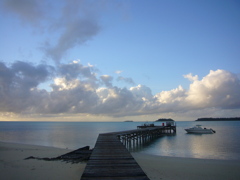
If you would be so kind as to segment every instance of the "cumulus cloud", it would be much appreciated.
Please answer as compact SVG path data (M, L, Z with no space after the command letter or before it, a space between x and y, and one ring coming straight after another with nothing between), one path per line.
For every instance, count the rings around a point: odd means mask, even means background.
M108 75L103 75L101 76L100 77L100 78L105 85L105 86L110 87L112 87L112 83L113 77L112 77Z
M139 109L140 106L141 108L141 103L142 102L138 103L139 101L133 97L133 95L128 89L124 88L113 87L111 88L100 88L97 92L100 96L100 103L98 107L96 107L96 111L101 114L108 114L112 116L122 116L122 114L131 115L131 114L135 114Z
M81 80L74 80L58 79L53 86L54 87L52 91L45 97L45 102L43 102L42 106L38 107L37 107L36 111L39 113L72 113L91 113L98 100L98 96L96 96L95 90L96 89L89 84L90 83L79 81Z
M131 87L130 90L133 94L134 94L135 98L140 99L151 99L153 96L150 88L144 85L139 85L135 87Z
M62 76L67 78L68 79L76 79L78 78L83 79L96 80L96 73L98 70L91 65L86 66L82 65L79 61L73 61L73 63L65 64L59 64L58 66L58 70L59 76Z
M230 108L239 108L240 106L240 81L238 77L234 74L224 70L220 70L212 71L211 69L210 73L201 80L195 80L190 86L189 90L187 94L186 102L187 102L195 107L209 107Z
M178 88L170 90L171 91L163 91L155 95L156 99L157 97L158 102L160 102L162 104L171 104L177 102L183 102L185 100L186 96L186 90L183 89L182 86L179 86Z
M54 70L53 66L43 65L45 64L38 65L34 65L24 62L18 61L14 63L8 68L4 63L0 62L0 107L1 111L12 112L19 112L23 111L27 109L31 106L35 106L37 102L39 97L46 91L42 90L37 90L38 85L46 81L51 77ZM34 92L36 89L37 93Z
M184 89L181 85L169 91L163 91L153 95L151 90L148 86L140 85L134 86L128 89L117 87L113 82L113 77L109 75L104 75L98 76L95 72L95 67L82 65L78 60L68 64L61 64L55 68L44 64L34 65L29 63L18 61L9 66L1 62L0 65L0 109L1 113L21 113L44 114L59 114L63 113L72 114L77 114L81 113L85 114L100 115L115 117L132 116L165 113L163 114L180 112L181 113L200 112L209 108L208 114L214 110L222 110L229 113L231 110L240 108L240 81L237 75L227 71L223 70L210 71L209 74L201 79L195 78L190 78L190 84L189 89ZM49 87L53 88L49 91L40 88L39 84L49 82L49 79L53 79Z
M198 76L197 75L193 76L192 73L190 73L186 75L183 75L184 78L186 78L191 81L195 81L198 80Z
M160 110L170 111L172 107L172 111L184 111L184 112L193 110L210 108L219 109L236 109L240 108L240 81L238 77L234 74L224 70L217 70L215 71L211 70L209 74L204 77L200 80L198 80L198 76L196 75L189 74L184 77L188 78L191 82L188 90L183 89L181 86L175 89L168 91L163 91L155 95L161 105L162 109Z

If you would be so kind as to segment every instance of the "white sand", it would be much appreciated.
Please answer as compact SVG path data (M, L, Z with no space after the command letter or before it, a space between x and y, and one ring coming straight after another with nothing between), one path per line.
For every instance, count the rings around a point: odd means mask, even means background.
M132 154L143 170L151 180L176 180L174 179L183 180L240 180L240 161L228 160L217 160L203 159L187 158L165 157L150 155L138 153L132 153Z
M54 180L56 179L61 180L70 180L80 179L86 165L85 163L72 164L59 161L46 161L33 159L25 160L24 159L30 156L39 157L56 157L71 151L67 149L60 149L56 148L31 145L26 145L0 142L0 180L27 180L32 180L45 179ZM173 180L177 179L184 180L192 179L197 180L201 179L208 180L222 179L235 180L240 180L240 161L214 160L210 160L186 158L162 157L138 153L132 153L132 154L143 170L151 180Z
M69 179L74 180L79 180L84 170L86 164L79 164L81 163L75 164L67 163L59 161L48 161L32 159L28 160L23 160L30 156L39 157L43 158L44 157L56 157L63 154L70 152L71 150L46 147L31 145L26 145L0 142L0 180L13 180L17 179L20 180L37 180L48 179L54 180L56 179L61 180L65 180Z

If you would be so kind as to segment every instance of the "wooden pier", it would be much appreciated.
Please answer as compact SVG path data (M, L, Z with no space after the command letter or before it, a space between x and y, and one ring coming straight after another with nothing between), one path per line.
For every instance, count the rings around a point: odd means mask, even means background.
M117 132L116 134L121 142L129 149L142 145L146 144L146 143L151 141L156 138L165 134L169 134L176 133L176 126L149 126L151 127L145 126L138 126L136 130L127 131Z
M94 180L92 179L107 180L113 179L120 180L149 180L149 179L127 149L127 147L131 146L141 144L150 139L167 133L176 133L176 126L167 127L157 126L153 127L145 127L143 128L139 127L135 130L116 132L101 134L99 135L92 153L81 178L81 180Z

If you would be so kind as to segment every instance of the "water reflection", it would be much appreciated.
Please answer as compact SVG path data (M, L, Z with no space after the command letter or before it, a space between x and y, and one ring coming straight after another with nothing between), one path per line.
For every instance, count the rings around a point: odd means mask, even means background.
M150 146L142 150L142 152L163 156L189 157L196 158L219 159L240 159L240 153L239 155L240 148L240 144L238 140L240 136L239 127L240 129L240 122L227 123L225 122L205 122L201 124L205 126L213 128L216 132L216 134L187 134L184 129L195 125L200 122L178 122L177 127L177 132L176 136L170 137L172 136L166 136L159 139Z
M177 122L177 133L174 135L163 136L136 148L132 151L139 151L151 154L163 156L190 157L198 158L221 159L240 159L240 144L239 140L240 136L240 122L201 122L202 125L216 130L216 134L202 134L204 135L187 134L184 129L198 124L200 122ZM58 147L63 148L76 149L88 145L92 148L94 146L99 133L113 132L134 129L143 123L140 122L126 123L121 122L117 123L111 122L101 123L91 122L93 123L74 122L65 123L59 122L0 122L0 141L12 142L30 144Z

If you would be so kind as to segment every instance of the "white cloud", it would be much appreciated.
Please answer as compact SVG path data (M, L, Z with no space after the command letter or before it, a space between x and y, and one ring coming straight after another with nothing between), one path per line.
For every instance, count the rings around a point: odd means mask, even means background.
M152 99L153 97L152 93L150 88L144 85L140 85L139 83L139 85L135 87L131 87L130 90L136 99L144 99L142 98L147 99Z
M141 109L143 101L135 98L131 92L127 89L126 88L110 87L112 88L108 88L100 89L98 92L101 98L101 102L97 108L96 106L96 111L100 114L105 115L107 114L111 116L120 117L124 114L126 114L123 116L132 115L136 115Z
M93 65L89 63L88 62L88 66L92 68L93 67L95 66Z
M54 81L55 86L53 86L53 87L55 91L57 87L58 89L58 91L67 90L73 89L77 87L79 84L79 80L76 79L68 81L67 80L66 78L55 78Z
M73 60L73 63L76 64L80 63L80 60Z
M186 96L186 90L183 89L182 86L179 86L178 88L168 91L163 91L155 95L155 96L158 100L159 102L163 104L167 104L177 102L183 102L185 100Z
M192 73L190 73L186 75L183 75L184 78L186 78L191 81L195 81L198 80L198 76L197 75L193 76Z
M62 113L77 114L88 114L114 117L133 116L159 114L170 114L174 118L178 113L182 116L202 113L208 115L212 113L214 115L218 114L223 115L219 112L230 112L236 116L236 111L240 109L240 81L237 75L224 70L209 71L211 72L201 79L194 78L190 78L192 81L188 89L184 89L180 86L169 91L163 91L154 95L149 87L143 85L139 85L129 88L121 88L113 85L113 77L109 75L96 76L94 67L85 66L79 63L61 64L56 68L43 64L37 65L33 65L29 63L19 61L14 63L10 66L6 66L4 63L0 63L0 109L1 113L17 113L40 114L58 114ZM48 81L51 78L53 78L52 91L48 91L38 88L40 84ZM213 113L214 111L219 113Z
M175 89L168 91L163 91L155 95L155 96L160 104L160 111L166 112L170 111L174 112L183 111L185 112L200 109L212 108L217 109L236 109L240 108L240 80L236 75L224 70L219 70L213 71L212 69L208 75L199 80L197 76L193 76L189 73L186 77L192 82L190 85L188 90L183 89L181 86Z
M120 74L124 71L118 70L114 72L117 74Z
M220 70L212 71L211 69L210 73L201 80L195 80L190 86L188 93L188 97L186 98L187 102L194 106L195 107L202 107L204 108L209 107L230 108L239 108L240 106L240 81L236 75L224 70Z

